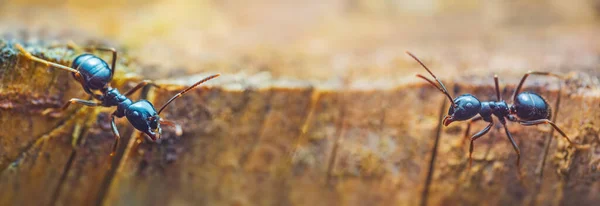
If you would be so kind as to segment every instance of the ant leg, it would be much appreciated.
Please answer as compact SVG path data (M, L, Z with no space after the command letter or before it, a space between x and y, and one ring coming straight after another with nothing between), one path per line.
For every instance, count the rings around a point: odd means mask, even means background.
M481 116L477 116L477 117L470 119L467 125L462 143L463 146L464 144L464 143L467 139L469 137L470 129L473 122L474 124L474 122L482 120L482 117Z
M74 103L81 104L88 106L94 107L95 106L99 106L100 104L100 103L92 101L85 100L74 98L73 98L70 100L62 106L60 110L63 111L67 109L70 105ZM42 115L46 115L53 112L56 109L50 108L45 110L42 113Z
M569 144L581 149L586 149L590 146L585 145L581 145L576 143L573 143L567 135L556 125L551 121L547 119L539 119L541 120L523 121L519 121L520 124L526 126L531 126L541 124L549 124L563 136L569 143Z
M115 119L115 114L114 112L111 116L111 125L112 131L115 137L115 141L112 148L112 153L111 151L110 156L114 156L115 155L118 148L119 143L120 139L120 135L118 130L116 126Z
M220 74L216 74L205 78L197 82L191 86L187 88L175 95L170 99L159 109L158 114L160 114L164 109L167 106L173 101L178 98L182 96L187 92L197 86L209 80L217 77L221 75Z
M561 79L565 78L561 75L549 72L548 72L528 71L523 77L515 90L512 97L513 102L515 102L516 98L516 97L519 93L525 81L529 75L533 75L550 76L556 77L560 79Z
M150 80L145 80L139 83L134 87L128 91L123 94L126 96L128 96L140 89L147 85L150 85L155 87L160 88L159 86L154 83Z
M175 128L175 131L177 136L181 136L182 134L182 129L181 125L178 124L172 121L161 119L160 122L161 125L165 125L170 126Z
M520 154L520 150L513 138L506 125L505 122L502 122L502 124L504 128L505 132L511 143L513 147L513 148L517 154L517 167L521 166L520 165L520 158L521 158Z
M495 88L497 96L497 101L502 101L502 99L500 93L499 84L498 77L495 73L494 78L495 84Z
M102 51L111 52L112 53L111 66L111 80L114 75L116 66L117 53L116 49L112 48L96 47L88 47L82 48L72 41L68 41L66 45L67 45L67 48L71 49L78 53L82 53L84 49L85 50L98 50ZM50 46L51 48L64 46L59 44L60 45L54 45ZM15 45L19 48L19 50L23 51L22 46L21 48L19 44Z
M513 115L509 114L507 117L508 120L512 122L519 122L518 118Z
M85 100L73 98L66 103L65 103L61 109L64 110L66 110L70 104L75 103L82 104L88 106L98 106L99 104L99 103L92 101Z
M86 86L84 86L85 84L85 82L81 76L80 73L76 73L74 76L74 79L79 82L82 86L85 92L92 96L94 98L98 100L102 101L103 95L99 94L97 94L93 92Z
M79 74L79 71L70 67L65 66L55 63L39 58L34 56L30 53L25 50L21 45L17 43L17 44L14 45L21 53L24 57L33 61L41 63L46 65L47 66L55 67L61 69L74 73Z
M491 121L485 128L472 136L471 138L469 152L469 168L471 167L472 163L472 162L473 144L475 140L479 138L489 132L494 123L492 122Z

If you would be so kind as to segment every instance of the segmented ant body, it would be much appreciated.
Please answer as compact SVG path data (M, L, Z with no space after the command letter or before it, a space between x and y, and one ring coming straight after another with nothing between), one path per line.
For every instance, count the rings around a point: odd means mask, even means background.
M161 125L172 126L176 128L177 135L181 135L181 127L174 122L163 119L158 115L173 101L181 96L193 88L209 80L220 76L218 74L207 77L180 92L167 101L157 112L153 104L144 99L134 101L126 97L149 84L156 86L151 81L147 80L141 82L128 91L122 94L115 88L110 87L110 83L114 77L117 55L117 51L112 48L94 48L101 51L107 51L112 53L111 67L102 59L94 55L86 53L77 56L72 63L71 67L65 66L35 57L28 52L19 44L15 44L15 47L20 50L24 57L34 61L71 72L73 76L82 86L85 92L98 101L91 101L73 98L62 107L64 111L69 105L74 103L88 106L117 107L116 111L111 114L111 127L115 138L115 142L112 149L111 156L115 154L119 142L120 136L115 123L115 117L119 118L126 117L131 124L138 130L144 133L153 141L159 139L162 132Z
M469 159L471 164L472 160L473 142L488 132L494 124L493 117L494 115L502 125L507 136L517 154L517 165L519 165L520 159L520 151L506 125L507 120L518 123L525 126L529 126L541 124L549 124L561 134L570 144L574 144L564 132L550 120L551 116L551 109L548 103L543 97L538 94L530 92L524 92L520 93L521 88L529 75L539 75L556 77L563 79L560 75L548 72L542 72L530 71L525 74L518 85L512 96L513 105L507 104L501 97L498 82L498 77L494 75L495 86L497 101L481 101L471 94L463 94L454 99L450 95L442 82L415 56L409 52L405 52L419 63L435 80L438 84L426 77L418 74L417 77L422 78L435 87L447 96L451 103L448 113L443 120L443 125L446 126L455 121L469 121L465 136L468 136L471 124L474 122L482 120L489 123L484 129L470 137Z

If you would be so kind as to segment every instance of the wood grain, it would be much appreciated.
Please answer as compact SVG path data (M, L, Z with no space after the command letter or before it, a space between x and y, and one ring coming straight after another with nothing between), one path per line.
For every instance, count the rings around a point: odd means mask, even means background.
M300 4L283 1L221 2L180 0L177 5L167 1L129 1L118 4L91 2L6 1L0 9L0 32L7 38L0 43L0 205L467 205L596 205L600 200L600 89L598 12L591 1L559 2L522 1L518 2L430 1L438 3L416 8L394 1L310 1ZM156 143L147 142L124 118L117 122L124 139L115 158L108 157L113 140L108 119L111 110L73 106L61 116L43 116L44 109L59 107L70 98L88 98L70 74L19 58L12 45L16 40L25 44L36 55L68 66L77 54L63 47L49 48L52 43L74 41L82 45L119 45L120 58L113 86L123 91L145 78L157 80L162 89L147 89L131 99L147 98L158 106L183 88L210 74L222 73L221 77L191 91L164 111L163 117L181 123L184 136L176 137L170 128L164 130L164 138ZM495 99L492 76L499 74L503 98L508 99L523 73L531 69L567 74L561 91L555 79L531 78L525 87L544 95L558 111L557 123L575 142L591 145L587 150L575 149L547 126L525 127L509 123L509 128L522 151L521 168L515 167L516 155L502 130L495 128L475 143L474 164L468 168L468 143L463 144L466 123L454 123L448 127L440 127L439 120L446 110L444 95L413 75L426 72L404 53L405 49L414 52L442 79L453 95L470 92L483 100ZM439 144L432 164L433 147L436 137ZM473 125L472 134L485 126L479 123Z

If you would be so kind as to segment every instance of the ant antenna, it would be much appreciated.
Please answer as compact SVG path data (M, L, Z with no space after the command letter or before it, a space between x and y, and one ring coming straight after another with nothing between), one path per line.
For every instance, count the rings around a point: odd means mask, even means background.
M414 55L408 51L405 51L406 53L407 54L417 61L422 67L426 69L431 76L436 80L439 85L434 83L434 82L426 77L419 74L416 75L416 76L425 80L435 87L447 96L450 101L452 105L452 107L456 107L455 106L453 99L442 82L429 70L427 66L426 66Z
M219 74L214 74L216 75L212 75L203 79L191 86L187 88L175 95L170 99L159 109L158 114L160 114L165 108L167 106L173 101L178 98L182 96L187 92L197 86L207 81L217 77L221 75Z

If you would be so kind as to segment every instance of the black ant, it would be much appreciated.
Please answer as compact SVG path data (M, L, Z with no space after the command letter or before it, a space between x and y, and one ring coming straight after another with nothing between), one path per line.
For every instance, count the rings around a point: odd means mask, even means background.
M146 80L141 82L122 95L116 88L109 87L114 74L117 56L117 51L113 48L94 48L100 51L112 52L112 56L111 67L102 59L94 55L87 53L82 54L76 57L72 63L71 67L64 66L56 63L50 62L34 56L28 52L19 44L14 45L22 53L25 58L50 66L65 70L71 72L73 76L82 86L86 93L90 95L98 101L92 101L73 98L63 105L62 110L65 110L69 105L74 103L81 104L88 106L117 107L116 111L111 114L111 125L112 131L115 137L115 142L112 149L111 156L115 154L119 142L120 136L115 123L115 117L119 118L126 117L131 124L138 130L146 134L153 142L160 138L162 132L161 125L165 125L175 127L177 136L181 135L181 126L171 121L162 119L159 115L170 103L184 94L193 88L209 80L220 76L220 74L212 75L203 79L189 87L183 90L168 100L157 112L154 106L149 101L142 99L135 102L126 97L148 84L157 86L150 81Z
M453 99L442 82L415 56L411 52L405 52L418 62L435 80L439 84L436 84L428 78L417 73L417 77L422 78L435 87L447 96L451 103L448 113L444 118L442 124L446 126L455 121L469 121L465 136L469 134L470 125L474 122L481 120L490 123L483 129L470 137L469 159L470 165L472 162L473 142L488 132L494 124L492 116L496 116L498 120L502 125L508 138L517 154L517 166L520 162L520 151L506 125L506 120L518 123L525 126L529 126L541 124L549 124L561 134L571 145L575 145L564 132L551 121L551 109L547 101L541 95L531 92L524 92L520 93L521 88L529 75L536 75L551 76L563 79L561 75L548 72L544 72L530 71L525 74L518 85L512 96L513 105L509 105L501 98L500 93L498 79L497 75L494 75L495 86L497 101L481 101L471 94L463 94ZM475 117L478 113L480 115Z

